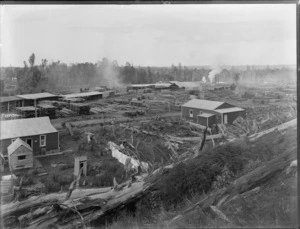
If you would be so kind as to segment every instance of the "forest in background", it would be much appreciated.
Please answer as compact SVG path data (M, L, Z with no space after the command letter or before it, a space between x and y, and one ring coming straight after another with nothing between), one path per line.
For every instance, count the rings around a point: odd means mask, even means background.
M217 82L221 82L247 84L258 84L267 83L283 85L282 84L296 83L296 69L286 66L248 66L244 67L236 66L211 68L206 66L192 67L185 66L180 63L169 67L134 66L128 62L123 66L119 65L117 61L104 58L96 63L79 63L68 65L59 61L49 61L43 58L41 63L37 63L34 52L29 58L28 61L24 61L24 67L1 67L1 91L3 96L4 84L13 84L17 86L13 93L34 93L46 91L54 93L61 93L63 86L87 85L89 87L102 86L106 86L110 88L122 88L129 84L139 84L161 82L166 82L175 80L180 81L211 81L210 75L214 73L214 78Z

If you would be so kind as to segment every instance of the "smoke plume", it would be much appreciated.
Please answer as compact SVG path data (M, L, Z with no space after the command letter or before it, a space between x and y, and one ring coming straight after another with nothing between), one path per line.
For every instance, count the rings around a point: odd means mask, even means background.
M209 73L208 78L209 78L211 83L213 83L215 78L215 75L221 72L223 70L219 67L213 67L213 68Z

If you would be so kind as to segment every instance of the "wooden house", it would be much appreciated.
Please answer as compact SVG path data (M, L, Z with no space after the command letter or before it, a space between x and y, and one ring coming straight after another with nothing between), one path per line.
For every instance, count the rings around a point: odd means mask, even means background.
M20 169L31 168L33 167L33 155L32 148L25 142L19 138L18 138L10 144L7 149L8 155L9 166L12 171Z
M40 117L36 118L32 118L11 120L0 121L1 129L0 141L1 147L1 151L6 158L7 156L7 147L12 143L18 138L20 138L31 147L34 155L41 155L47 152L55 152L59 151L59 136L58 132L52 125L50 121L49 117Z
M240 116L245 118L245 110L225 102L213 101L207 100L193 99L182 105L181 110L181 114L184 119L197 123L201 125L210 127L214 124L231 124L236 118Z

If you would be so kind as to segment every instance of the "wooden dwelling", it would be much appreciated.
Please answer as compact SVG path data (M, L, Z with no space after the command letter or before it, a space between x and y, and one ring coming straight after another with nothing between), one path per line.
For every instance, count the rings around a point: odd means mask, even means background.
M49 117L39 117L37 118L33 118L10 120L0 121L1 129L0 141L1 147L1 151L6 158L7 156L7 147L12 143L18 138L20 138L32 148L33 156L46 154L48 152L55 152L59 151L59 136L58 132L52 125L50 121Z
M188 102L182 105L181 112L182 118L206 126L210 127L214 124L231 124L236 118L240 116L245 118L245 110L225 102L213 101L207 100L193 99Z
M22 169L28 168L32 168L33 166L33 155L32 148L25 142L19 138L18 138L12 142L8 147L7 149L8 155L9 166L12 171Z

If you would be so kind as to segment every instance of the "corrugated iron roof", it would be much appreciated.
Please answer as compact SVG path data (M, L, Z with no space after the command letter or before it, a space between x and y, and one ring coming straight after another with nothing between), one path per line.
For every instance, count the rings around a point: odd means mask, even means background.
M26 143L21 139L19 138L17 138L13 143L8 146L7 151L8 149L7 153L8 151L8 156L12 154L17 149L21 146L23 146L27 148L28 150L32 151L32 148Z
M218 108L220 106L226 102L213 101L207 100L193 99L182 105L184 107L196 108L210 110L214 110Z
M76 98L85 97L97 95L101 95L104 93L100 92L92 91L93 92L88 92L78 93L63 95L65 99L66 98Z
M5 97L0 97L0 102L7 102L14 101L18 101L22 100L22 99L16 96L7 96Z
M4 121L0 121L0 125L1 131L0 136L0 140L9 139L28 136L32 136L50 133L54 133L58 132L52 125L48 116L44 117L32 118L22 119L8 120Z
M244 111L244 109L237 107L233 107L231 108L218 109L214 110L219 113L229 113L233 112Z
M45 98L58 97L60 96L56 95L50 93L44 92L46 93L39 93L31 94L17 95L17 97L19 97L23 99L40 99Z

